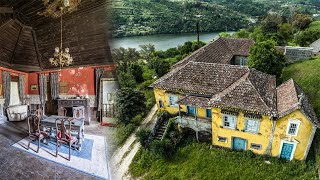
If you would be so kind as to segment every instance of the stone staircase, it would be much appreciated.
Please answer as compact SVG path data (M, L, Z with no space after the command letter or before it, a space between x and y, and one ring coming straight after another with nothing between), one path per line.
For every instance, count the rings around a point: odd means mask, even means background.
M157 130L156 131L154 139L161 140L163 139L163 136L165 132L167 127L168 121L162 121L159 126Z

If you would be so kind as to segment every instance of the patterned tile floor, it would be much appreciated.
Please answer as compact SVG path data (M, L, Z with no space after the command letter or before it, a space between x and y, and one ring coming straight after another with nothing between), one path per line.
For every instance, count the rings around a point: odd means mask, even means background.
M26 120L21 122L7 122L0 125L0 175L1 179L31 179L35 180L40 179L84 179L88 180L97 178L55 163L46 160L28 153L11 146L15 143L27 136L27 131ZM86 126L85 129L86 133L90 134L103 135L107 138L108 146L108 157L112 157L111 156L115 149L113 138L114 129L107 127L102 127L97 123L93 122L90 126Z

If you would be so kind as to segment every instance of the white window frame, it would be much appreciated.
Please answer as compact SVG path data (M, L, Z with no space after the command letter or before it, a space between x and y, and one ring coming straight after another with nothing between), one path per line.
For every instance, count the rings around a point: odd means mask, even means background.
M169 106L172 107L178 107L178 105L175 101L175 104L171 104L171 102L170 98L172 97L176 98L176 102L179 98L179 96L175 95L169 95L168 99L169 97L168 101L169 99Z
M244 130L245 132L249 132L258 134L260 131L260 120L259 119L249 118L245 118L245 126ZM256 131L249 130L247 129L248 121L257 121L258 122Z
M236 129L237 125L237 116L225 114L223 114L222 117L222 126L225 128L232 129ZM233 127L231 126L225 126L225 117L227 117L229 121L229 118L234 118L234 126Z
M252 143L251 142L250 147L251 149L258 150L262 150L262 144ZM259 148L258 149L253 147L254 146L259 146Z
M297 136L301 122L301 121L294 119L290 120L289 121L287 127L286 134L290 136ZM296 124L297 126L296 125L296 130L294 134L289 134L289 132L291 124Z
M281 146L280 146L278 158L280 158L282 149L284 143L291 144L293 144L293 147L292 152L290 158L290 162L293 158L295 153L296 147L298 143L299 142L294 141L290 141L284 140L282 138L281 142Z

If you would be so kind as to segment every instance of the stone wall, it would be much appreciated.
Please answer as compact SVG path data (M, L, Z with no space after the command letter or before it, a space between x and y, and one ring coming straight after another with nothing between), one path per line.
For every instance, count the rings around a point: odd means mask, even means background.
M287 46L286 45L284 54L285 56L286 62L287 64L291 64L297 62L297 61L306 60L310 59L313 55L313 48L305 47L295 47Z

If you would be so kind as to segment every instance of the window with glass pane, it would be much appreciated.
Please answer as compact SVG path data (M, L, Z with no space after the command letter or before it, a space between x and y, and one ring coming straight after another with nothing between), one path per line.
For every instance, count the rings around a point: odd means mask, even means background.
M298 124L294 123L290 123L289 129L288 132L289 135L296 135L297 129Z
M254 133L258 133L259 129L259 121L254 119L246 119L246 126L245 131L253 132Z
M187 106L187 111L189 115L196 115L196 108L192 106Z
M206 109L206 117L211 118L212 118L212 113L211 109Z
M235 116L227 115L223 115L223 126L229 128L235 129L236 125L236 118Z
M176 103L177 99L178 101L178 96L170 95L169 98L169 105L172 106L178 106Z

